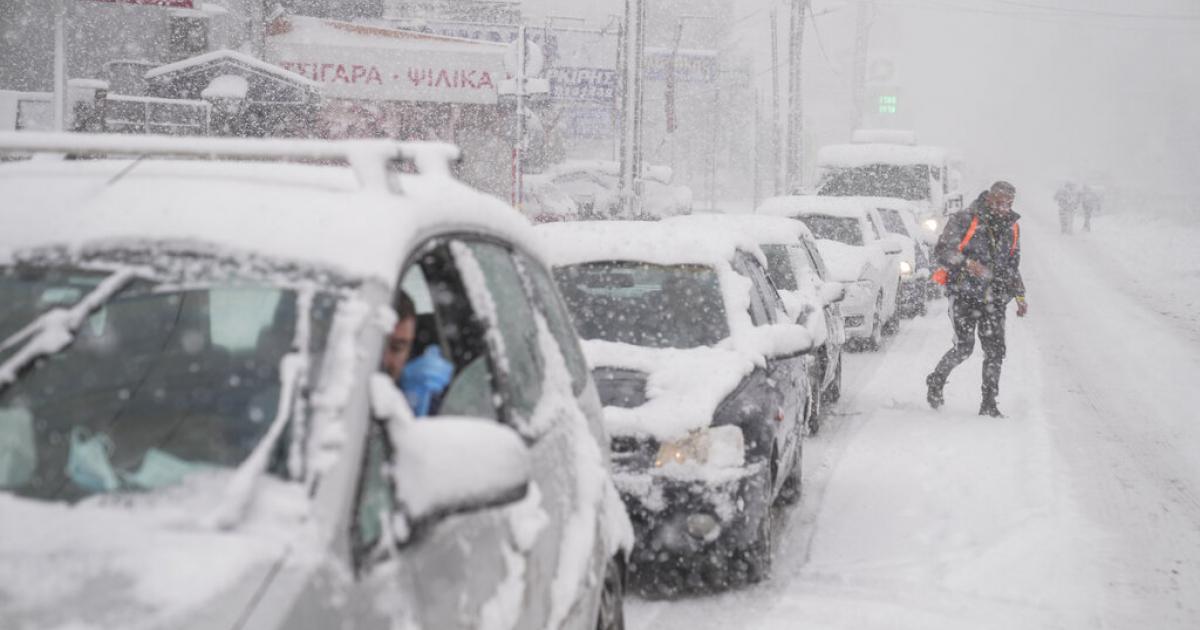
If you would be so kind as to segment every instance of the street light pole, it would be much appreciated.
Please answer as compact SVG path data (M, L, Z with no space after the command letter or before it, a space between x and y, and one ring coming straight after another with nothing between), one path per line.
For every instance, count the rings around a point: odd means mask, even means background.
M809 0L792 0L791 7L789 46L789 86L787 150L786 193L791 194L801 186L803 177L803 108L802 85L802 49L805 18Z
M65 30L66 10L66 0L54 0L53 6L54 16L54 60L53 79L54 83L53 96L53 107L54 127L55 131L61 132L66 130L66 115L67 83Z
M638 214L640 202L638 197L637 183L641 176L642 146L642 68L644 48L644 29L645 7L644 0L626 0L623 36L620 48L621 61L620 66L621 129L619 194L622 214L627 217Z

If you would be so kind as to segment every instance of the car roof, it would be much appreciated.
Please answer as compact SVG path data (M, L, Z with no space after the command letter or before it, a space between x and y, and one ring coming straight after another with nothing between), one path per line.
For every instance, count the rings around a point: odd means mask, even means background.
M712 229L732 229L741 231L750 236L760 245L792 244L804 239L813 240L813 235L807 226L800 221L790 217L758 214L718 213L704 213L668 218L665 222L700 226Z
M939 147L924 145L913 146L881 143L863 143L861 144L841 144L824 146L819 149L817 160L819 166L830 168L852 168L877 164L908 165L941 165L946 159L947 151Z
M858 200L874 208L881 209L906 210L915 214L919 209L918 205L910 201L904 199L892 197L854 196L848 198Z
M808 195L794 195L768 198L760 204L756 212L761 214L790 217L817 215L824 215L849 218L867 218L871 207L864 203L861 198Z
M765 259L758 245L750 235L701 225L685 225L672 221L587 221L546 224L537 226L534 230L549 262L557 266L606 261L634 261L668 265L693 264L715 266L728 264L739 250L754 256L765 266Z
M0 164L0 259L1 263L20 250L59 246L75 249L126 240L200 243L222 249L335 269L350 277L379 279L390 286L397 281L405 257L419 241L434 233L451 231L480 232L515 242L536 253L528 221L506 204L451 178L449 170L385 176L399 192L364 185L360 164L349 167L273 161L147 159L33 160ZM286 146L324 147L327 143L275 141L192 139L215 146L259 149ZM0 134L0 150L14 137L23 134ZM87 136L69 141L87 144Z

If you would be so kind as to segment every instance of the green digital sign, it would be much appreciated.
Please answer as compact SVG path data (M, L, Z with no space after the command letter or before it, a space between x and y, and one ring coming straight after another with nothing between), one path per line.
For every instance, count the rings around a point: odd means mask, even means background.
M893 95L881 95L878 99L878 112L885 114L893 114L897 113L898 103L898 97Z

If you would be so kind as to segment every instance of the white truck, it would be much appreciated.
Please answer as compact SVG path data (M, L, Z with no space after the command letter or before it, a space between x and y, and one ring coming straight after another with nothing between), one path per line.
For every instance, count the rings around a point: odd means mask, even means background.
M890 197L908 200L918 206L923 238L930 244L935 243L949 214L962 208L963 197L958 185L960 177L949 151L939 147L918 144L913 131L864 129L855 131L849 144L827 145L818 151L819 177L816 194L828 196L851 196Z

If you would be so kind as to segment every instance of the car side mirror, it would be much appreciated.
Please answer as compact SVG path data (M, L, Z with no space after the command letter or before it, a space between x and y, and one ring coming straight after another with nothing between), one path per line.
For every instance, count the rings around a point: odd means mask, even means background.
M403 395L385 375L377 374L370 381L371 414L385 422L393 450L390 473L401 518L392 525L393 537L398 544L410 539L412 529L447 515L475 511L514 502L524 498L532 479L532 460L530 451L524 441L513 429L492 420L452 416L441 416L419 419L414 417Z
M441 416L434 418L394 424L391 432L394 448L394 482L397 501L413 527L452 514L475 511L519 501L526 495L532 476L531 454L521 437L510 428L494 421L474 418Z
M845 297L845 286L843 283L834 281L827 281L820 286L819 296L823 304L827 305L842 301Z

